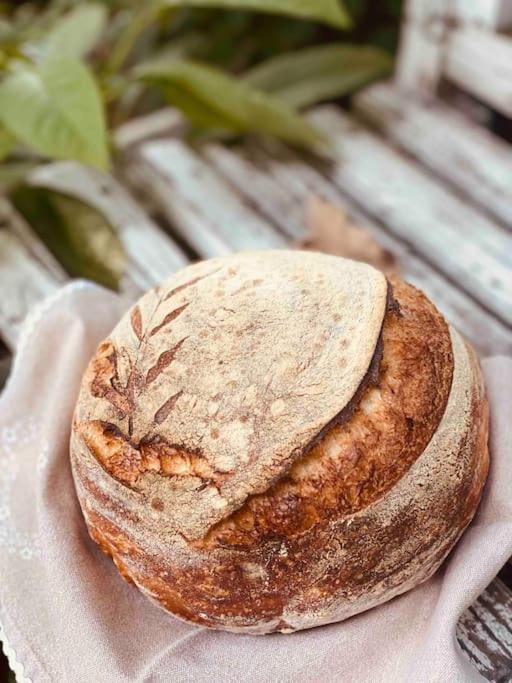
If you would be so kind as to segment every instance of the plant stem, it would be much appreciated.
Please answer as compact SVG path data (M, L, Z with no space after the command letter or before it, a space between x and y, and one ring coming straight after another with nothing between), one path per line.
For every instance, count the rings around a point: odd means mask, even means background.
M155 19L161 8L157 2L151 2L146 5L143 5L135 14L133 18L121 34L117 42L114 46L110 57L105 66L105 74L113 74L119 71L125 63L136 42L140 35Z

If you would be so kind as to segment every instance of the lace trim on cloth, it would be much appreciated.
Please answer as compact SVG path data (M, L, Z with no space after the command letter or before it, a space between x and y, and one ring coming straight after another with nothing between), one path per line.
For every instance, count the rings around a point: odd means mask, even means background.
M65 296L74 291L88 288L92 284L85 281L77 280L64 286L35 306L28 315L22 328L16 352L12 369L3 391L7 389L15 374L20 361L29 345L35 327L39 320ZM19 661L15 650L10 644L2 624L0 622L0 643L9 665L15 676L17 683L33 683L32 679L25 674L24 665Z
M62 286L33 307L25 319L22 326L10 374L0 395L4 393L9 386L15 374L21 358L24 354L37 324L49 310L50 310L66 296L75 291L90 288L96 286L92 283L85 280L75 280Z
M33 683L31 678L27 677L24 672L24 665L18 661L16 653L14 649L10 645L2 625L0 622L0 642L6 658L7 658L10 669L14 672L17 683Z

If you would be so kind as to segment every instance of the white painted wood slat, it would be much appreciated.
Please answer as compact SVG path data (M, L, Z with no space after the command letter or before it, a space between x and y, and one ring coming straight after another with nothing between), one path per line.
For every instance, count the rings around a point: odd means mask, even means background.
M183 116L178 110L167 107L155 111L149 114L128 121L116 130L114 134L114 140L116 144L121 150L125 150L129 147L140 142L142 139L147 140L151 138L162 138L181 133L184 129L186 125L186 121Z
M281 186L267 169L264 154L261 148L240 147L232 148L216 143L209 143L202 146L201 154L220 174L226 178L236 191L262 215L271 222L291 240L301 239L304 235L304 212L303 202L307 195L302 195L298 201L294 200L289 191Z
M311 120L329 135L332 154L336 161L328 173L330 179L358 204L398 238L413 246L416 251L508 324L512 326L512 236L491 220L442 186L426 172L334 107L327 106L318 109L311 114Z
M498 683L504 683L511 680L512 674L512 591L504 585L500 579L495 579L483 593L461 617L457 627L457 638L462 648L477 669L486 679Z
M439 101L433 102L426 106L415 98L407 97L391 83L377 83L360 92L354 99L356 111L406 151L414 156L427 167L466 195L469 201L477 202L512 230L512 152L511 147L484 128L475 124L452 108Z
M124 170L128 178L140 188L144 188L158 205L180 235L203 258L224 254L234 250L273 248L282 247L285 242L275 229L243 202L206 162L185 143L177 138L142 143L130 160L124 163Z
M442 59L449 28L446 18L451 6L446 0L407 0L402 25L396 72L396 80L400 87L419 95L428 96L434 94L441 76L443 63Z
M0 312L0 335L11 350L15 348L21 327L28 311L43 299L52 293L62 284L63 280L50 272L47 267L37 260L19 236L2 227L0 231L0 289L1 293Z
M308 196L315 194L321 195L344 210L350 220L356 225L367 230L398 259L403 277L423 290L436 304L447 317L476 347L482 355L501 353L512 355L512 332L439 273L425 263L405 244L397 240L355 206L349 198L317 171L303 161L299 156L275 143L271 152L266 152L260 147L228 148L222 145L210 143L204 147L203 154L229 181L266 218L285 232L291 241L299 240L305 237L307 231L305 206Z
M16 236L18 240L33 257L42 264L49 274L57 281L63 282L68 278L63 268L35 234L27 223L24 218L12 205L8 200L0 196L0 228L4 227Z
M463 20L476 26L481 28L492 29L504 29L512 26L512 3L508 0L455 0L455 9L458 21Z
M489 32L482 29L469 27L451 31L444 58L444 73L452 81L507 116L512 116L512 37Z
M464 649L471 649L470 656L475 662L480 671L492 681L508 681L512 675L512 591L498 577L488 587L463 616L459 623L458 632L459 640ZM475 647L477 643L481 644L479 650Z

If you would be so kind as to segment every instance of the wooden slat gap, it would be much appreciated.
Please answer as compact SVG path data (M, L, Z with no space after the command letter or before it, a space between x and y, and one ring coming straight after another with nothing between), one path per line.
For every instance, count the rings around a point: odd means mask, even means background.
M468 609L474 619L480 626L485 632L488 636L491 642L495 643L499 651L506 659L510 661L512 667L512 659L508 650L503 644L496 636L495 634L481 618L478 614L473 603ZM477 603L482 601L482 596L478 596Z
M432 168L424 163L411 151L403 147L391 137L389 137L376 125L371 121L370 117L364 117L357 111L358 119L363 121L365 125L371 132L383 142L393 149L393 151L402 157L407 160L421 165L421 169L426 176L438 183L442 184L444 188L448 189L452 195L492 221L498 229L508 236L511 232L512 228L506 225L501 218L484 204L479 202L475 202L473 197L465 192L462 188L449 179L442 177ZM355 110L350 114L355 115Z
M145 189L132 182L129 176L123 168L122 159L115 171L115 178L136 201L146 214L151 221L180 249L190 262L193 262L200 259L200 256L191 246L176 230L172 223L159 206ZM132 145L126 149L132 151Z
M418 102L407 100L391 82L384 82L369 87L359 93L353 100L354 108L357 114L374 133L385 140L395 149L421 164L425 172L450 188L451 192L492 220L499 227L508 231L512 230L512 158L510 154L510 146L491 132L448 104L438 101L425 106ZM451 135L444 145L442 138ZM477 162L483 158L481 166Z
M463 292L465 296L471 299L475 306L479 307L512 332L512 326L508 322L489 307L483 302L475 298L473 294L460 284L460 282L445 270L439 268L436 264L428 255L417 249L414 243L401 235L400 241L407 245L407 247L414 256L426 264L439 275L443 277L447 280L456 288ZM372 220L388 235L397 239L396 235L387 227L386 222L381 219L378 214L369 213ZM368 213L363 203L356 198L350 195L350 199L362 213ZM322 167L316 168L323 176L327 180L329 180L329 176Z
M487 657L484 653L482 653L478 645L473 643L465 632L463 637L459 634L467 629L459 626L456 637L459 645L469 660L471 665L487 680L492 680L487 674L491 673L492 662ZM482 662L470 646L471 644L473 646L480 656L484 656L487 660L487 662Z

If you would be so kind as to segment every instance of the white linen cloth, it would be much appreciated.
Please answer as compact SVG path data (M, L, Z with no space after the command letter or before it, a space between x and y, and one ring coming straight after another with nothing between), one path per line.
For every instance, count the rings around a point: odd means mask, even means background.
M481 681L481 677L460 650L454 634L458 618L490 582L512 552L512 359L492 358L483 362L491 409L491 472L477 516L436 576L400 598L343 622L290 635L246 636L208 630L183 623L160 610L120 578L112 562L89 539L75 493L69 465L68 448L71 417L82 373L98 342L107 335L125 308L117 296L89 283L73 283L44 303L25 326L10 381L0 399L0 619L11 660L17 659L17 673L35 682L115 682L204 681L276 683L280 681L370 683Z

